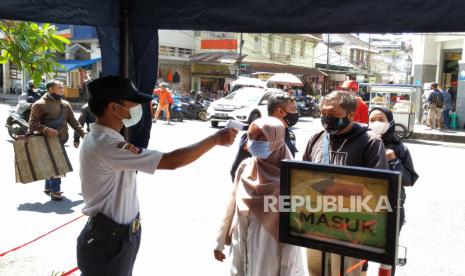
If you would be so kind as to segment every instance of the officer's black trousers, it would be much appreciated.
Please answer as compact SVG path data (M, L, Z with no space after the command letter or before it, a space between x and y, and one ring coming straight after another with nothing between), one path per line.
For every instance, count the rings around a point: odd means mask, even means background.
M133 266L139 249L141 238L141 227L133 233L131 226L118 224L104 215L98 214L93 221L88 222L77 239L77 258L78 266L82 273L81 276L102 276L106 275L117 276L128 276L132 275Z

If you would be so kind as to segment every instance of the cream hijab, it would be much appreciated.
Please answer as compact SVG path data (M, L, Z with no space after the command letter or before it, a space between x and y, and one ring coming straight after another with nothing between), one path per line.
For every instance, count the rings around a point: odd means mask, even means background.
M264 212L264 196L272 195L278 197L280 192L280 166L281 160L288 159L292 159L292 156L284 141L285 135L285 129L283 123L278 119L273 117L259 118L252 124L260 129L270 143L271 155L266 159L260 159L253 157L244 162L236 177L237 193L236 202L239 212L248 211L252 212L264 228L269 233L279 242L279 212Z

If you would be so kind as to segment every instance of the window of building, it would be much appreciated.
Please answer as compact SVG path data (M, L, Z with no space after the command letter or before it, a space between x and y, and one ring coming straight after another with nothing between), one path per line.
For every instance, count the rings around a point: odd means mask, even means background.
M165 46L159 46L159 55L163 56L167 56L178 57L188 58L193 55L193 50L191 49L185 48L181 48Z
M285 53L286 48L285 46L286 40L284 37L280 42L279 49L279 53L282 55L286 54Z
M255 35L254 38L254 47L255 51L259 52L260 50L261 52L261 39L260 35Z
M306 44L305 46L305 41L301 41L300 52L300 56L303 57L305 56L305 50Z
M291 42L291 55L294 56L295 56L296 52L296 39L292 39Z
M268 37L268 52L272 53L273 52L273 48L274 38L272 34L269 34Z
M462 59L462 52L460 51L446 50L443 55L443 63L441 83L445 86L451 86L452 83L456 83L458 81L459 71L459 63Z
M354 64L352 63L354 63L355 50L354 49L350 49L350 63Z
M184 48L178 48L178 56L188 58L193 55L193 51L192 49Z

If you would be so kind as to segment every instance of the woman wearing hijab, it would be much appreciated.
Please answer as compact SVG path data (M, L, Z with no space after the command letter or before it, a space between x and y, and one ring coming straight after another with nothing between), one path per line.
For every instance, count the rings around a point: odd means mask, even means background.
M405 186L413 186L418 178L418 174L415 172L411 155L408 149L395 135L395 124L392 112L384 108L380 108L376 107L371 110L369 117L369 126L372 132L380 136L386 149L386 156L389 162L389 166L390 170L402 172L401 202L400 217L400 226L404 225L405 217L405 212L403 207L406 197Z
M226 258L222 252L225 245L231 245L232 261L231 275L244 276L293 276L304 275L301 251L299 247L279 243L279 212L264 212L264 196L279 196L280 186L280 162L284 159L292 159L292 156L284 141L285 135L285 129L281 121L273 117L265 117L257 120L251 124L248 133L248 151L254 156L243 161L237 170L235 180L235 185L217 241L218 244L214 252L215 257L218 261L222 261Z
M405 186L413 186L419 177L417 173L415 172L411 155L408 149L395 135L395 124L392 112L385 108L375 107L370 111L369 118L369 127L373 133L379 135L383 142L386 149L386 156L389 162L389 166L390 170L402 172L402 181L400 203L400 230L405 222L405 213L404 204L406 199ZM367 267L367 263L362 269L362 271L366 271ZM392 270L392 275L394 275L395 269L394 267Z

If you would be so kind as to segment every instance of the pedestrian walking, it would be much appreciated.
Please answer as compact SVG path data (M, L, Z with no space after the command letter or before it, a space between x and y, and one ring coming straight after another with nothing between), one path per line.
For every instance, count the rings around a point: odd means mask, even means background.
M389 169L383 142L378 136L368 131L368 128L354 122L356 114L357 102L356 98L352 94L342 91L333 91L322 99L321 112L321 119L324 130L312 136L309 141L303 156L303 161L339 165L383 169ZM308 269L310 276L317 276L321 275L322 260L322 255L321 251L311 249L307 250ZM338 275L340 270L340 256L336 254L329 254L329 265L326 270L333 276ZM351 267L360 262L360 260L354 258L346 257L344 267ZM357 268L350 274L354 276L361 276L361 269Z
M222 262L226 257L223 252L225 245L230 245L232 262L231 275L238 276L297 276L304 275L303 265L300 247L279 243L279 212L265 212L263 207L265 196L279 196L280 190L280 164L282 159L292 159L292 156L284 141L285 135L285 127L279 119L272 117L267 117L259 119L252 123L248 131L248 149L254 157L244 160L240 165L236 174L234 189L227 206L227 211L217 239L217 246L214 252L215 259Z
M431 130L437 128L442 129L443 126L442 121L442 109L444 105L444 96L442 92L438 90L438 83L434 83L430 85L433 90L433 92L429 95L428 100L429 105L428 120L428 126Z
M357 82L353 80L347 80L340 86L343 90L348 92L352 94L355 98L357 102L357 105L355 113L354 122L365 124L368 124L368 106L358 94L358 91L359 87Z
M81 126L86 128L87 132L91 131L90 130L90 124L94 123L96 119L95 117L90 110L88 104L84 104L86 105L82 106L80 115L78 119L78 121ZM74 131L74 140L73 144L75 148L78 148L80 143L80 137L78 133Z
M451 112L452 108L452 97L448 89L446 89L442 91L442 92L444 100L444 104L443 106L442 113L443 125L445 129L450 129L450 125L449 114Z
M298 151L296 147L296 138L294 132L290 128L297 124L299 117L296 102L293 97L290 97L287 93L281 92L283 93L277 93L269 97L267 107L269 116L279 119L285 127L285 142L294 158ZM252 157L251 153L247 150L248 136L246 132L241 138L238 151L230 172L233 183L234 181L237 169L244 159Z
M163 110L166 118L167 124L170 124L170 105L174 104L173 103L173 100L170 92L168 89L170 84L166 83L161 83L160 85L160 89L158 93L158 108L157 108L153 122L157 123L155 122L158 120L160 112Z
M388 161L389 169L393 171L397 171L402 173L402 182L400 198L400 209L399 232L401 229L405 222L405 207L404 207L406 196L405 187L413 186L419 177L414 168L413 160L408 147L399 140L395 135L395 123L392 112L385 108L375 107L370 111L369 120L369 127L374 134L379 136L382 140L386 150L386 157ZM365 263L361 270L366 272L368 267L368 263ZM395 272L395 266L391 270L391 275L393 276Z
M32 80L29 80L27 84L27 102L30 103L34 103L41 98L41 95L37 92L39 92L39 90L34 84Z
M223 129L196 144L167 153L163 153L155 150L143 149L126 142L119 132L122 126L131 127L138 123L142 115L142 103L148 103L153 96L139 93L130 80L117 76L107 76L92 81L88 86L90 96L89 101L89 109L96 117L96 123L91 125L91 131L83 140L80 151L80 171L82 194L85 205L82 212L90 217L77 240L77 260L78 266L83 276L99 276L103 275L122 276L127 276L131 275L140 244L141 234L141 228L137 190L137 171L152 174L158 169L173 170L190 164L217 145L227 146L232 144L237 133L235 129Z
M39 100L32 105L29 123L30 127L30 132L38 132L52 138L58 137L60 141L64 144L68 141L68 124L77 132L80 137L83 137L85 133L82 127L74 116L73 110L69 102L63 99L64 91L64 86L60 81L52 80L46 84L47 93ZM56 177L45 180L45 186L44 193L52 198L52 200L62 200L61 181L61 176Z

